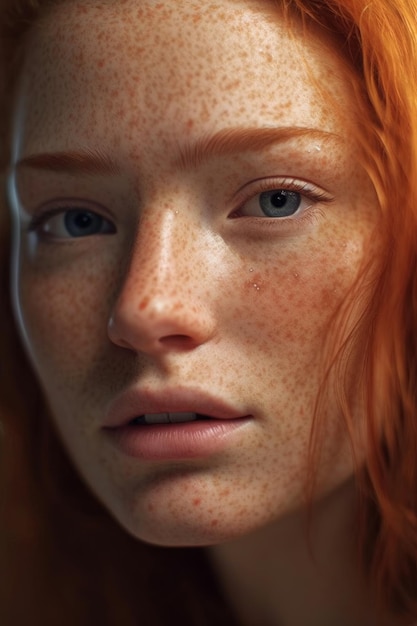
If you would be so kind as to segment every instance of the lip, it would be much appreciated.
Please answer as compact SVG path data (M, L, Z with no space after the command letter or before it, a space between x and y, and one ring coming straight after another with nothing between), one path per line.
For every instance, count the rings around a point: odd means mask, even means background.
M234 407L204 392L188 389L176 389L174 390L165 389L160 392L150 391L130 390L117 397L110 405L103 426L104 432L116 448L125 455L144 461L171 461L205 457L221 451L237 442L240 430L253 420L253 416L238 407ZM146 425L135 425L131 422L140 415L156 413L182 413L180 412L204 414L213 418L208 420L177 423Z
M232 420L247 416L247 412L242 408L233 406L203 391L183 388L175 388L177 389L149 390L131 389L120 395L110 405L103 426L105 428L117 428L128 425L132 420L141 415L155 413L181 413L194 412L221 420Z

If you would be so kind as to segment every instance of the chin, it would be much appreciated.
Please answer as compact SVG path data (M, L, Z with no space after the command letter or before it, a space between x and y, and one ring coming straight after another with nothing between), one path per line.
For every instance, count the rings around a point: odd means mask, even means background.
M117 520L126 531L137 539L145 543L163 547L200 547L216 545L232 540L254 529L249 528L245 529L236 524L236 520L219 519L208 516L205 519L202 515L197 519L184 515L183 518L166 514L153 515L149 513L145 516L139 513L129 516L118 517Z
M226 506L222 511L214 510L210 502L200 502L196 498L189 508L185 502L179 506L177 510L173 510L168 502L159 505L149 502L141 502L140 506L134 505L127 510L110 511L111 514L122 527L131 535L142 542L163 547L200 547L216 545L230 541L255 531L268 522L246 515L241 519L235 510L229 510Z

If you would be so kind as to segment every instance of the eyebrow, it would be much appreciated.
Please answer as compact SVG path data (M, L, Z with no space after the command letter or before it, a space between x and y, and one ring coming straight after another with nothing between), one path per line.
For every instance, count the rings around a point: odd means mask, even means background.
M26 157L17 162L17 168L27 168L40 169L49 171L76 174L80 173L88 175L115 175L120 173L120 169L114 161L102 151L94 149L89 150L71 151L67 152L41 153Z
M258 152L276 143L283 143L292 139L305 138L321 142L333 141L342 142L342 137L338 134L314 128L292 126L290 127L271 127L265 128L253 127L243 128L239 127L221 130L213 135L201 138L194 143L180 146L177 161L178 165L184 169L195 168L211 157L227 155L248 151Z
M174 161L176 165L185 170L194 169L210 158L235 154L241 152L258 152L276 143L283 143L292 139L305 138L322 142L332 140L341 141L341 137L335 133L317 129L293 126L294 127L235 127L221 130L214 134L198 139L193 143L186 143L178 146L178 153ZM40 169L59 173L93 175L116 175L121 173L120 167L105 153L96 149L89 150L63 151L35 154L19 160L16 166L19 169L23 168Z

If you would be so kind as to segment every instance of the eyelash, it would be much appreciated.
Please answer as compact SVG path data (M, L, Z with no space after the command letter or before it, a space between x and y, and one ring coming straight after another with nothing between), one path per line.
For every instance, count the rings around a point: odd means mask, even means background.
M301 211L301 216L298 216L298 210L293 216L280 218L272 217L248 216L239 214L246 203L265 192L276 190L282 190L295 192L311 200L313 206L318 203L331 203L334 199L330 193L310 183L292 178L284 178L282 179L270 178L253 181L239 190L238 194L233 201L238 207L231 213L230 218L249 218L269 222L287 222L297 220L308 219L311 217L309 209L313 207ZM251 191L254 185L256 185L255 192Z

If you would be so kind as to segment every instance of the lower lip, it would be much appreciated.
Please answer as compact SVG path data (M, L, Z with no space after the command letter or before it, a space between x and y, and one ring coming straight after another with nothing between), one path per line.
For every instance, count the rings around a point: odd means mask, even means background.
M112 442L121 451L128 456L147 461L164 460L175 460L197 458L207 456L223 450L229 443L232 436L251 421L251 416L229 420L212 420L163 425L135 426L130 425L106 430Z

